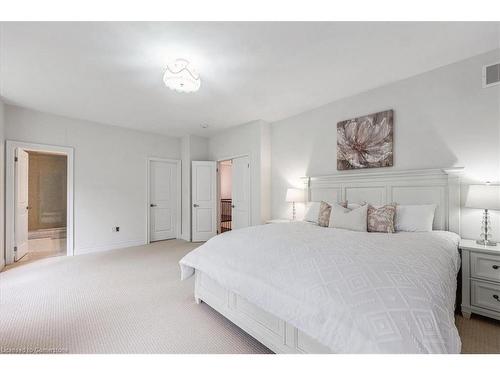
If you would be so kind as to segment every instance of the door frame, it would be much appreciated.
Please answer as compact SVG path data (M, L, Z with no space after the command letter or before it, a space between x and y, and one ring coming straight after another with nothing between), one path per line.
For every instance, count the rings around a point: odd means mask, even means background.
M221 161L237 159L243 157L248 157L249 165L250 163L249 170L249 188L250 192L249 197L249 222L251 227L253 225L252 206L252 159L249 153L243 154L238 154L231 156L227 156L215 159L217 164L216 177L217 182L216 195L217 193L216 200L217 201L216 208L217 220L218 226L217 230L220 230L220 185L219 164Z
M66 155L67 159L67 198L66 217L67 215L66 226L67 233L66 242L66 255L70 256L74 255L74 148L72 147L8 140L6 141L5 178L5 210L6 214L5 219L5 264L14 264L15 220L15 151L17 147L27 151L49 152L55 154Z
M147 157L146 163L147 177L146 205L146 244L151 244L151 238L150 227L151 223L150 216L151 212L150 201L150 166L152 161L174 163L176 164L176 209L177 210L176 217L176 239L180 239L181 237L182 214L181 199L181 191L182 187L181 174L181 160L175 159L164 158L156 157Z

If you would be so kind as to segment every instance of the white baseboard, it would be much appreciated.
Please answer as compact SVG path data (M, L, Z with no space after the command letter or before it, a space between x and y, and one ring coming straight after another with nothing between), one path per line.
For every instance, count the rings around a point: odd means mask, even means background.
M101 252L116 249L137 246L141 246L147 244L143 238L139 240L134 240L118 242L104 245L89 247L79 248L75 248L74 255L89 254L87 253Z

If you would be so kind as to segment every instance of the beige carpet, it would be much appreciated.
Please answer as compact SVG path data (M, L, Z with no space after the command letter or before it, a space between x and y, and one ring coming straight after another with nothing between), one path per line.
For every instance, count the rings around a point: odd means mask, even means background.
M489 318L473 315L470 320L463 318L461 315L456 317L456 322L462 341L462 353L479 354L500 354L500 322Z
M171 240L150 245L81 256L49 258L11 268L0 273L0 352L33 352L106 353L269 353L267 349L205 304L195 305L193 297L193 280L180 282L178 260L197 245L178 240ZM464 353L500 353L500 322L484 318L473 317L470 321L457 316L457 323L462 339Z
M0 352L28 351L83 353L269 353L269 350L205 304L196 305L193 296L193 279L180 282L178 260L197 245L178 240L170 240L150 245L79 256L48 258L6 270L0 273Z

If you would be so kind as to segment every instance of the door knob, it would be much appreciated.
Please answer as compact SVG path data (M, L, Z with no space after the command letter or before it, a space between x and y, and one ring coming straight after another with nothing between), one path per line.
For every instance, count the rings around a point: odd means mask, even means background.
M193 207L199 207L199 205L197 204L193 204Z
M30 206L26 206L26 210L30 210L32 207Z
M231 208L235 208L235 205L231 205Z
M158 205L154 204L150 204L150 207L155 207Z

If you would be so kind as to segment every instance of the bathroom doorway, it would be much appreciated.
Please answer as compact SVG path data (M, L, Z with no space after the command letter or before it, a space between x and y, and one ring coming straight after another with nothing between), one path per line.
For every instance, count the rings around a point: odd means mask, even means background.
M66 255L66 244L67 230L66 226L67 212L67 156L48 152L26 151L28 158L28 249L26 254L23 258L28 261L54 256Z
M73 251L72 245L73 179L72 161L73 157L73 150L67 147L32 144L11 141L7 141L6 198L6 265L16 263L21 264L55 256L72 255Z

